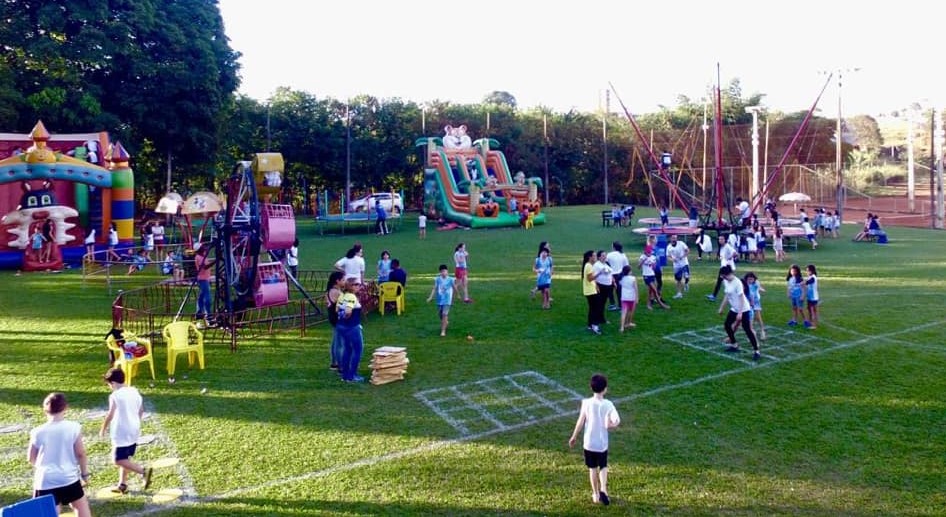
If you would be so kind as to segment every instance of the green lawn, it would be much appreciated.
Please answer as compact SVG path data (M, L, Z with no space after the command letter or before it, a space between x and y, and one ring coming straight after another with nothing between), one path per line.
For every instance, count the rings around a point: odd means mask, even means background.
M692 290L669 311L639 309L636 329L623 336L616 331L617 312L599 337L585 330L586 306L578 285L580 256L585 249L607 249L619 238L633 263L644 240L625 229L602 228L599 206L549 209L548 224L529 230L428 231L427 240L419 241L411 214L394 234L384 237L349 230L346 236L319 236L311 221L299 221L301 269L328 269L357 239L364 243L369 272L384 248L400 259L409 273L406 314L367 317L364 376L371 349L384 345L406 345L411 364L405 381L382 386L343 384L328 368L329 326L241 343L235 354L223 343L207 348L207 369L167 384L162 349L157 350L158 383L152 389L141 376L136 380L151 413L142 430L157 439L139 450L138 460L181 457L179 465L157 471L153 489L106 501L94 494L115 483L116 473L108 462L108 443L96 436L109 391L99 379L108 365L102 338L110 326L110 293L100 282L83 283L78 271L17 276L0 271L0 427L42 424L41 401L49 391L65 391L71 402L70 418L82 420L92 465L93 512L98 516L163 514L172 516L357 515L593 515L605 509L592 505L580 450L566 445L591 373L604 372L624 423L611 434L609 490L614 513L640 515L942 515L946 504L946 401L946 347L943 343L946 233L889 227L890 245L850 242L855 226L844 226L846 238L825 240L816 252L803 245L782 264L751 265L768 291L763 300L769 333L761 363L720 354L721 316L707 299L718 263L692 260ZM469 248L472 305L454 305L448 337L440 339L436 306L425 302L439 263L451 263L454 246L462 240ZM822 324L817 330L791 329L783 278L790 262L818 265L822 300ZM0 505L29 496L31 470L25 459L28 430L0 434ZM540 240L551 241L556 268L552 311L529 298L532 259ZM184 498L170 504L151 499L167 488L184 490Z

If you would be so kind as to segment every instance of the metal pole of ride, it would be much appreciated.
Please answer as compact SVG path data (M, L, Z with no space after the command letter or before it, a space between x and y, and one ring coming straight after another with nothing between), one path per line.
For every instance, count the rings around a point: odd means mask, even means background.
M610 90L605 90L605 110L602 119L603 156L604 190L604 203L605 205L609 204L608 168L608 156L607 133L607 119L610 108Z

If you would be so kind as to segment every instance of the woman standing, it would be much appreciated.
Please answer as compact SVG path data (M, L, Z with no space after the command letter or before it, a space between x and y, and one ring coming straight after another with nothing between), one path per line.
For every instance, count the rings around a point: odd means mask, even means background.
M596 261L596 256L594 250L588 250L583 254L582 273L582 291L588 304L588 312L587 319L588 329L598 335L601 335L600 324L604 322L604 304L598 293L597 284L595 280L596 275L594 269L594 265Z
M81 424L64 419L67 406L65 395L61 393L51 393L44 400L43 407L47 417L47 422L31 431L28 453L29 462L35 467L34 480L34 498L49 494L53 495L57 505L71 505L77 517L90 517L91 513L89 503L83 488L89 477L86 451L81 437Z

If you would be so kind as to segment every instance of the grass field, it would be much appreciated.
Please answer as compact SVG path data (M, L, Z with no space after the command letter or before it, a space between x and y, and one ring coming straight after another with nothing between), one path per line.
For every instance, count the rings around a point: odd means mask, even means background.
M236 353L219 344L207 349L207 368L169 385L163 372L164 350L156 350L159 381L154 389L138 378L149 412L143 431L156 439L139 450L138 460L180 457L179 465L158 470L152 489L106 500L95 494L116 482L107 441L96 437L109 392L99 379L107 366L103 337L110 327L110 295L103 284L83 282L77 272L23 275L0 271L0 429L21 424L24 429L0 434L0 506L29 496L31 470L25 458L29 427L42 424L41 401L49 391L65 391L71 400L70 418L82 420L91 460L93 512L96 516L433 515L595 515L603 511L624 515L943 515L946 507L946 381L945 308L946 233L889 227L890 245L850 242L853 226L844 227L846 238L825 240L816 252L803 245L783 263L752 264L767 292L763 300L769 333L760 363L720 353L721 318L707 299L719 263L693 260L691 291L668 311L639 309L636 330L619 335L614 312L600 337L585 330L586 303L579 291L579 262L584 249L606 249L618 238L634 262L644 240L625 229L602 228L597 206L549 209L549 223L531 230L434 231L420 242L410 215L397 233L384 237L363 233L321 237L309 221L299 222L301 269L326 269L357 240L364 242L370 272L383 248L400 258L409 274L406 314L399 316L370 314L365 323L366 350L362 375L373 347L406 345L411 362L406 381L380 386L344 384L328 368L328 326L320 327L304 338L287 333L242 344ZM566 447L581 397L589 396L588 377L604 372L624 423L610 435L610 509L592 505L580 450ZM454 305L448 337L440 338L436 306L424 303L439 263L449 263L456 243L464 241L470 250L471 305ZM822 325L815 331L791 328L783 278L790 262L818 265L822 300ZM556 268L550 312L529 298L532 259L541 240L551 241ZM167 504L159 501L174 488L184 496Z

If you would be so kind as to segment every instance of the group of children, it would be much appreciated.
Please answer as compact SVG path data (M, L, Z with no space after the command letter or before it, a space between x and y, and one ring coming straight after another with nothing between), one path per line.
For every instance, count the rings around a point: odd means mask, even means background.
M47 422L31 430L28 448L28 460L34 468L33 497L52 495L57 506L70 506L78 517L91 517L91 512L88 498L84 493L91 475L80 423L64 419L68 405L64 393L51 393L44 399L43 408L47 418ZM141 425L144 409L142 396L136 388L125 384L125 373L119 368L110 368L102 378L112 391L108 398L108 409L99 432L100 436L110 435L113 462L118 468L118 484L112 488L112 492L122 494L128 491L129 472L139 475L142 489L147 490L151 485L153 469L133 461L141 434Z

